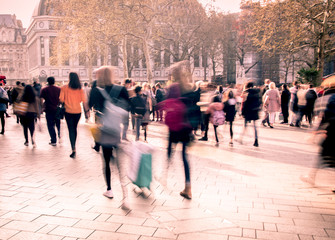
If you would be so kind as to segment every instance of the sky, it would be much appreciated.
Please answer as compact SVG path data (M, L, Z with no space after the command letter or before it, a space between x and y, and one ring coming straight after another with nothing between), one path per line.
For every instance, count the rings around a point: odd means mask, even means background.
M22 21L23 25L24 28L28 28L31 18L31 17L36 5L38 4L39 0L0 0L0 14L15 14L17 19ZM212 2L214 6L220 8L222 11L231 13L240 11L239 10L239 8L240 0L198 0L204 5L208 4Z

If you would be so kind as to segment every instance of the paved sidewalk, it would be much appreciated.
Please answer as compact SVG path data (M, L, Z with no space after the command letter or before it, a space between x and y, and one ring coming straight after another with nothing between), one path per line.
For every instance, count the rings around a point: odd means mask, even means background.
M147 198L133 191L134 185L128 184L131 211L121 210L122 194L115 168L112 174L112 186L115 197L111 200L101 195L106 188L102 172L102 156L91 149L92 141L88 128L82 120L79 126L76 159L69 158L71 151L67 133L66 122L62 122L62 143L55 147L48 145L49 139L44 117L42 120L42 132L36 131L37 148L24 146L23 129L13 118L7 118L5 135L0 137L0 239L97 239L148 240L153 239L230 240L245 239L316 240L335 239L335 196L330 189L335 186L335 173L330 170L321 170L317 177L316 187L300 181L300 176L307 174L316 161L318 148L311 140L307 130L278 125L273 129L259 127L259 148L253 147L252 136L245 136L243 145L234 142L234 148L228 145L228 127L220 129L220 147L215 147L212 128L209 135L210 141L193 143L189 150L193 199L187 200L178 195L183 188L184 176L179 145L174 155L166 187L154 180L151 195ZM155 122L149 126L148 141L157 149L154 160L155 174L159 178L160 166L166 158L166 142L167 132L165 127ZM235 135L237 138L241 130L241 120L237 120ZM134 139L133 132L129 130L129 138Z

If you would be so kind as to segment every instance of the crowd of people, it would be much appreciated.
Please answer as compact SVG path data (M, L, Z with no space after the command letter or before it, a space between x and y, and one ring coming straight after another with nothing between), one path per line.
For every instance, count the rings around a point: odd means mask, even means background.
M334 115L333 102L323 104L323 111L318 107L314 109L320 99L327 95L333 96L334 89L314 89L312 85L305 85L294 82L290 89L286 83L278 89L275 83L266 78L264 86L255 86L253 81L246 82L242 88L230 86L218 86L200 81L192 85L192 77L191 70L188 60L171 65L169 83L165 87L160 83L153 85L147 83L141 84L135 83L130 79L126 79L123 84L116 84L112 67L104 66L96 70L96 80L92 82L91 87L87 82L82 86L78 74L74 72L69 73L69 83L61 87L55 86L55 77L47 77L47 86L43 87L36 82L32 85L17 82L15 87L9 89L0 83L0 102L1 134L5 134L5 120L8 115L8 106L12 103L17 122L23 126L24 140L24 145L28 146L29 142L36 148L36 142L34 136L35 124L44 112L50 137L50 146L56 146L61 137L61 123L58 113L58 108L64 108L71 149L70 158L76 158L77 127L82 114L88 119L93 113L95 121L100 130L98 138L94 138L95 142L93 149L98 152L102 149L102 153L104 160L104 172L107 188L103 195L112 199L110 162L115 162L118 168L124 197L123 208L128 209L125 176L120 158L124 151L123 143L128 142L127 134L130 123L135 134L135 140L139 141L141 137L141 129L144 134L144 141L147 141L148 126L152 121L163 122L168 126L169 132L167 151L167 166L169 165L174 145L178 143L182 143L182 158L184 166L185 180L185 187L179 194L188 199L192 198L190 170L187 154L187 149L190 141L208 141L209 124L213 124L215 136L215 145L219 147L218 127L225 124L229 125L230 140L229 145L233 148L234 138L233 126L236 115L241 115L244 119L244 127L239 137L235 140L242 144L248 123L252 123L254 131L254 146L259 147L257 120L262 116L261 126L274 128L276 119L281 119L280 124L288 124L293 127L302 127L304 118L307 123L306 127L312 127L316 119L322 119L322 127L326 121L331 124L324 129L331 137L327 139L324 146L327 157L333 159L335 155L333 150L329 150L329 139L334 138ZM24 114L19 114L17 108L22 102L26 103ZM322 114L327 112L326 119Z

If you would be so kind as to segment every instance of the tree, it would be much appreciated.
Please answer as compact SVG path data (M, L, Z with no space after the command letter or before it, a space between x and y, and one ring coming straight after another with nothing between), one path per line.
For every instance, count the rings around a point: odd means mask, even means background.
M270 55L281 54L290 55L296 57L300 51L307 51L310 49L314 49L314 59L311 65L316 68L319 73L318 78L318 83L320 83L323 74L324 62L327 55L335 51L333 47L335 42L333 35L335 21L335 5L333 0L287 0L283 1L279 0L261 0L255 3L250 0L245 2L251 6L252 15L251 16L253 24L250 33L253 43L260 50ZM305 62L310 66L311 62ZM299 60L304 62L304 59Z

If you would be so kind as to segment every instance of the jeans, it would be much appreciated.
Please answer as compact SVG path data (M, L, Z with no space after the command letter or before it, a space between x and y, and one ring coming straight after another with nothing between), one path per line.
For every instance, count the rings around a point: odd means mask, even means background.
M140 129L142 121L142 118L141 117L137 117L135 118L136 126L136 141L139 140L140 133Z
M81 115L81 113L77 114L73 114L65 112L65 119L67 123L69 134L70 141L71 145L72 151L75 151L75 147L77 135L77 128Z
M48 130L51 139L51 143L55 143L57 142L57 138L56 134L55 127L56 126L58 133L59 138L60 136L60 120L55 117L55 112L47 112L46 114L46 118Z
M188 142L183 142L182 151L182 158L184 166L185 180L186 183L190 183L190 169L189 164L187 158L186 150ZM169 162L172 154L172 143L173 142L169 141L168 146L168 158Z
M127 139L127 132L129 125L129 112L125 118L124 118L122 123L123 127L122 139Z

